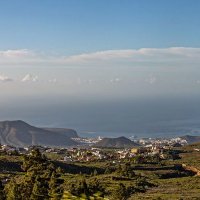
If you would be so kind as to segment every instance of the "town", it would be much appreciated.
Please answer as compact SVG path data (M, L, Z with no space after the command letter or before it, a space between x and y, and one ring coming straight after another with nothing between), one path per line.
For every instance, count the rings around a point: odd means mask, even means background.
M161 139L143 138L138 140L134 140L134 142L138 143L138 147L122 148L109 148L93 147L99 141L103 139L99 137L96 139L92 138L72 138L76 141L79 141L80 145L66 148L58 147L50 147L37 145L33 146L25 147L17 147L6 145L1 145L0 152L8 153L8 155L21 154L30 154L31 150L35 148L39 149L41 153L58 155L57 158L59 161L68 162L82 162L97 161L101 161L110 160L114 162L120 162L121 159L135 158L139 155L144 158L151 157L157 157L161 159L165 159L169 158L175 159L177 156L177 154L173 147L181 147L187 145L187 141L183 139L179 138L165 139Z

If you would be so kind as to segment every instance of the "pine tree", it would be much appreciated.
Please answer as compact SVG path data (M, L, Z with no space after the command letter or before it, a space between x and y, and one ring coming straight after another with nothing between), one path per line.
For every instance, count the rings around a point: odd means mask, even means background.
M5 200L5 197L4 188L1 180L0 183L0 200Z
M113 199L124 200L128 199L128 195L129 196L127 192L126 187L125 188L124 184L120 183L118 187L113 194Z
M32 193L30 199L33 200L47 200L49 199L48 190L49 189L48 186L48 181L47 183L46 179L42 178L38 176L37 175L33 188Z
M6 200L20 200L22 199L21 194L19 187L19 186L14 179L10 179L12 180L6 185L5 190L6 196Z
M62 179L59 179L59 176L54 172L53 171L51 178L49 182L49 193L50 199L55 200L57 200L61 199L62 195L63 195L63 191L61 187L62 182L63 183Z
M47 160L45 156L41 154L39 150L37 149L35 149L31 151L31 155L27 156L25 155L23 158L23 162L22 169L25 171L29 171L33 170L32 171L36 170L37 172L37 168L40 168L41 170L45 168L47 164Z

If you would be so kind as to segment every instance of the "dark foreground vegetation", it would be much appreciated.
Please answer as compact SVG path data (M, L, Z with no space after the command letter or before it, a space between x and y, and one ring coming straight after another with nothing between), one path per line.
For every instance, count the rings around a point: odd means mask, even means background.
M83 199L100 199L116 200L137 199L200 199L200 178L198 173L198 169L200 162L200 154L198 150L198 144L174 150L180 154L174 159L169 159L161 160L155 155L148 158L142 159L142 155L139 155L134 158L126 158L119 161L115 160L114 162L111 160L83 162L71 162L73 163L62 162L57 159L50 159L51 155L43 155L38 149L34 149L28 154L24 154L20 155L16 153L8 156L5 152L1 152L0 161L0 200L38 200Z

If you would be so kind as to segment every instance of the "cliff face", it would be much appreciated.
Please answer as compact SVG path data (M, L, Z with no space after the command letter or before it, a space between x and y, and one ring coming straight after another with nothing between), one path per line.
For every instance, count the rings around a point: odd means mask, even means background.
M77 134L74 130L70 129L52 129L38 128L30 125L23 121L19 120L15 121L4 121L0 122L0 143L14 146L21 147L32 145L54 146L61 146L65 147L67 146L76 145L77 143L72 140L71 137L77 136Z
M76 131L72 129L62 128L41 128L48 131L49 131L58 133L66 136L70 138L75 138L79 137Z

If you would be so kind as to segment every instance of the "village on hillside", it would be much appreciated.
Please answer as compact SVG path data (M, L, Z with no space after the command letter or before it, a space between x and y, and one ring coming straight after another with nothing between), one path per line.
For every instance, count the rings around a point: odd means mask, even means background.
M33 148L37 148L43 153L59 155L58 157L60 161L67 162L75 162L79 161L81 162L110 160L114 162L120 162L120 159L135 158L139 156L143 159L147 158L156 157L159 159L177 159L177 153L174 147L181 147L187 144L186 140L180 138L168 139L156 139L146 138L140 139L136 141L139 146L126 148L120 147L117 148L113 147L106 148L104 147L96 147L94 145L103 138L94 139L86 138L72 138L76 141L79 141L80 145L65 148L61 147L49 147L38 145L26 147L16 147L8 145L1 145L0 151L9 154L7 155L18 154L29 154Z

